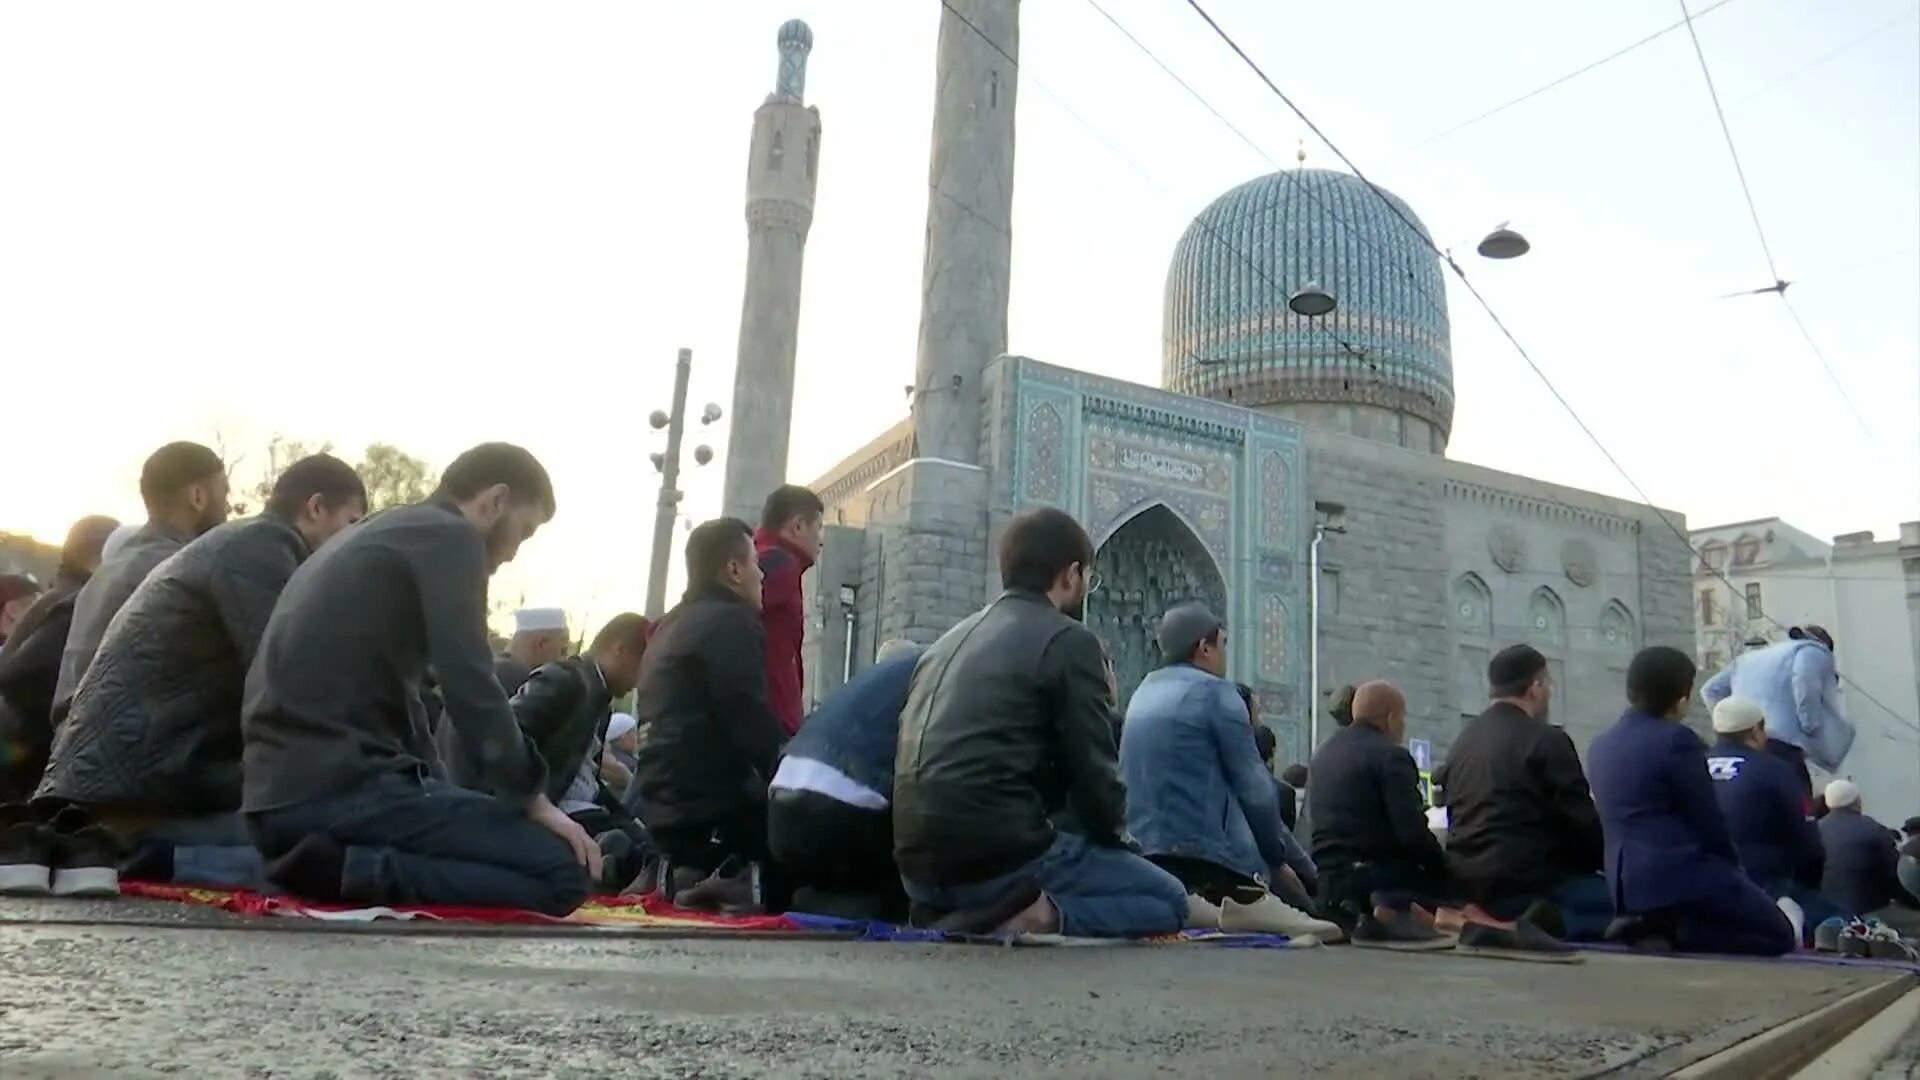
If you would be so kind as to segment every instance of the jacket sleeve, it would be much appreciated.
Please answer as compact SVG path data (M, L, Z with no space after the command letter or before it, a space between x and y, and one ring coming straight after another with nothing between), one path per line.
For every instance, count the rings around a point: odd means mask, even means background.
M1286 865L1288 853L1282 834L1286 831L1280 813L1278 793L1271 776L1261 763L1245 706L1231 686L1223 681L1211 681L1206 688L1211 699L1202 703L1207 712L1217 753L1230 788L1248 822L1263 860L1270 866Z
M242 670L251 666L266 625L281 592L299 564L300 556L287 538L263 532L258 535L242 535L221 554L225 555L214 567L208 587L223 626L238 653Z
M1712 785L1705 758L1705 747L1691 729L1679 728L1675 733L1668 752L1667 771L1675 796L1676 811L1685 825L1697 837L1708 854L1720 856L1737 864L1739 860Z
M1090 630L1077 625L1056 634L1043 651L1040 661L1041 682L1048 690L1060 764L1066 777L1069 800L1089 840L1104 846L1127 846L1125 789L1120 777L1100 643Z
M1423 869L1438 871L1445 867L1445 852L1427 824L1425 809L1420 798L1418 769L1411 755L1404 748L1392 747L1381 759L1381 791L1388 820L1401 847L1412 855Z
M564 767L563 759L571 755L573 748L554 745L556 738L566 733L565 729L579 707L579 698L586 691L580 680L563 664L546 664L535 670L513 694L510 703L516 722L524 737L539 753L549 767L544 789L551 800L564 792L572 777Z
M701 650L706 666L710 694L717 714L727 726L727 738L759 774L763 782L773 777L785 732L769 704L766 664L766 633L761 621L746 606L730 604L724 616L710 629L714 636L710 646Z
M1710 708L1732 694L1732 677L1735 664L1730 664L1704 683L1701 692L1702 699Z
M1819 647L1805 647L1796 651L1791 662L1790 684L1799 730L1809 736L1818 732L1825 719L1828 686L1835 678L1831 656Z
M428 656L439 683L445 710L442 723L452 726L449 742L457 757L477 770L470 786L517 804L531 800L545 786L545 766L524 739L504 692L496 680L486 632L487 569L484 542L462 522L455 541L434 543L412 553L412 569L425 622ZM442 542L448 533L436 531Z
M1565 825L1565 842L1570 849L1564 852L1584 868L1597 871L1603 866L1604 841L1601 825L1588 781L1584 774L1575 746L1564 730L1551 727L1535 745L1530 763Z

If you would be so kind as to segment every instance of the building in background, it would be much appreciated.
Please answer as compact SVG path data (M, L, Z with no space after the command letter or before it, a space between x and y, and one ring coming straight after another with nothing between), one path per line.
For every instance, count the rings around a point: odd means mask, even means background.
M1920 813L1920 521L1903 523L1898 539L1876 540L1872 532L1848 533L1826 542L1775 517L1693 530L1692 540L1700 556L1693 575L1697 650L1705 679L1744 651L1785 639L1787 627L1820 624L1834 636L1845 712L1858 729L1855 746L1837 773L1859 784L1872 814L1886 822Z

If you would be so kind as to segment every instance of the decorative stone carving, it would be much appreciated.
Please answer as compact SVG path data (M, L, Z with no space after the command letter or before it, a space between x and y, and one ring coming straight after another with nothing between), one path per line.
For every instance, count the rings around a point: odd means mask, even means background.
M1612 599L1603 610L1600 621L1600 633L1606 648L1623 652L1632 652L1636 647L1634 621L1631 614L1621 602Z
M1275 682L1282 682L1289 678L1288 634L1290 615L1284 598L1275 592L1261 595L1258 606L1259 638L1259 672L1261 678Z
M1213 561L1192 531L1171 511L1156 505L1131 518L1101 545L1094 565L1102 580L1100 589L1087 598L1086 624L1109 645L1123 704L1141 679L1160 664L1157 636L1159 621L1169 607L1197 599L1219 613L1226 612L1226 586Z
M1454 621L1456 627L1464 633L1484 637L1491 637L1492 631L1491 596L1487 586L1477 574L1467 573L1456 579L1453 587Z
M1563 541L1560 552L1563 569L1567 578L1577 586L1584 587L1591 586L1598 577L1598 553L1590 541L1575 537Z
M1526 554L1524 536L1517 527L1505 523L1495 525L1490 531L1488 538L1489 555L1495 566L1508 573L1517 573L1525 566Z
M1261 547L1269 549L1280 549L1286 546L1288 516L1286 512L1290 489L1288 466L1281 453L1270 451L1262 456L1260 480Z
M1551 589L1543 587L1535 590L1530 600L1528 634L1537 641L1554 646L1564 645L1566 640L1566 619L1564 604Z
M1057 505L1061 502L1063 482L1064 424L1059 412L1052 404L1043 402L1034 406L1028 413L1025 426L1025 439L1027 455L1024 493L1027 498Z

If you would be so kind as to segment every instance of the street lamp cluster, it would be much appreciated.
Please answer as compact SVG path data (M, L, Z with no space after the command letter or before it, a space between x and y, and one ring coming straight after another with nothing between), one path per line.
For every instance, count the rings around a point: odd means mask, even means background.
M666 449L648 455L662 478L658 497L647 593L646 616L655 620L664 613L666 579L671 557L673 526L683 494L678 486L692 350L683 348L678 351L671 410L654 410L647 421L653 430L666 432ZM710 427L721 420L723 412L717 404L707 403L699 416L702 427ZM709 444L701 443L693 449L695 466L705 466L713 460L714 452Z

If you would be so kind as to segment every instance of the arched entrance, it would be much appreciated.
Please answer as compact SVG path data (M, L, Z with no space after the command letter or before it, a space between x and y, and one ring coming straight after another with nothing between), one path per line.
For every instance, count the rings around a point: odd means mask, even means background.
M1095 567L1102 585L1086 602L1086 622L1107 644L1113 656L1122 708L1142 678L1161 663L1156 631L1166 609L1188 601L1202 601L1224 619L1226 615L1226 586L1213 560L1192 530L1166 506L1156 503L1139 512L1113 532L1098 550Z

